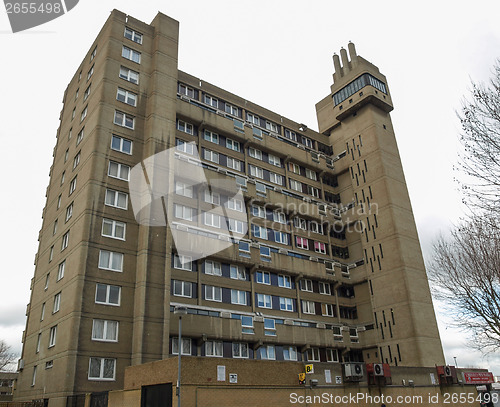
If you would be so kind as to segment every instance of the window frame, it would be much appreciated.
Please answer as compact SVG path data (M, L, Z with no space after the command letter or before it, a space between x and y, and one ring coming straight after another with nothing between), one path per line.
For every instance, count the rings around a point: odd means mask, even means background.
M126 229L127 225L125 222L119 221L113 219L103 218L103 220L101 232L101 236L111 238L118 240L125 241L126 239ZM111 223L111 234L107 235L104 230L106 224L109 226ZM123 236L121 237L116 234L117 230L120 226L123 230Z
M131 48L124 45L122 45L122 51L121 56L126 59L138 64L142 63L141 62L141 53Z
M91 381L116 381L116 364L117 358L93 357L89 357L88 380ZM106 361L113 361L113 377L104 377L105 366ZM92 360L99 360L99 377L95 376L90 376L91 372Z

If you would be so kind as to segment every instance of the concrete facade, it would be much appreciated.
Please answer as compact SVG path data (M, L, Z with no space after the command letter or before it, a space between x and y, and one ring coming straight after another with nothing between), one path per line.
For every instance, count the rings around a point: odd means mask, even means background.
M329 363L337 369L347 362L386 363L392 366L431 366L445 364L411 206L389 113L393 107L386 79L375 66L358 56L353 46L334 57L334 82L328 95L317 106L319 133L177 69L179 22L159 13L149 25L114 9L65 91L36 258L16 396L18 400L49 399L49 406L64 406L71 395L123 389L125 367L169 358L177 349L178 319L173 313L175 305L188 306L188 315L183 318L183 352L192 356L256 359L268 358L289 363L308 361ZM221 191L182 184L182 179L167 178L177 192L142 208L131 208L129 182L131 168L172 147L180 160L196 162L210 183L227 180L240 187L243 200L232 200ZM195 236L232 242L222 250L192 261L182 262L175 244L196 241ZM239 242L220 231L227 220L230 228L249 227ZM171 228L156 225L158 213L176 221L177 241ZM206 218L214 206L222 206L227 217ZM197 145L201 161L195 161L187 142Z

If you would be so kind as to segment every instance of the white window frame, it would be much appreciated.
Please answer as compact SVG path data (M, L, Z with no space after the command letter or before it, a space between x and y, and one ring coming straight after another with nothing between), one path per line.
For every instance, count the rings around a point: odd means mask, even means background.
M325 316L333 317L335 316L335 312L334 305L329 303L323 303L321 307L322 309L322 315Z
M192 343L191 338L182 338L181 347L181 355L191 355L191 351ZM174 355L178 355L178 337L172 337L172 354ZM175 346L177 349L176 351L174 348Z
M297 141L297 136L295 132L288 129L285 129L285 137L291 140L296 141Z
M312 280L308 279L301 279L299 284L300 288L301 291L312 292L313 292L313 285Z
M58 270L57 277L56 281L57 281L61 280L64 276L65 272L65 268L66 260L63 260L58 266Z
M265 127L266 125L266 130L273 131L271 132L277 133L278 131L278 125L276 123L266 120Z
M98 268L100 269L113 271L118 272L123 272L123 268L124 254L122 253L115 252L101 249L99 253ZM118 268L113 268L113 265L118 265ZM107 257L107 261L106 261L105 257Z
M91 91L91 84L89 84L89 85L84 92L83 99L84 103L87 100L90 95Z
M131 69L122 66L120 67L119 76L120 78L125 80L134 84L139 84L139 72L137 72Z
M220 228L221 226L221 216L217 214L210 212L204 212L203 215L203 219L204 225L210 226L216 228Z
M250 175L257 178L263 179L263 169L254 165L250 164L249 167Z
M219 144L219 136L218 134L206 129L204 131L204 140L208 141L215 144Z
M63 292L60 292L54 295L53 308L52 314L54 314L60 310L61 298L61 293Z
M229 209L240 212L243 212L244 206L244 204L242 200L235 198L229 198L227 202L226 203L226 207Z
M135 126L135 117L127 113L121 111L115 110L114 118L113 123L116 125L127 128L133 130L134 130Z
M291 280L291 276L280 274L278 276L278 285L279 287L291 289L292 287Z
M252 215L264 219L266 219L266 211L264 207L257 205L252 205ZM256 212L258 213L255 213Z
M62 251L68 247L69 243L69 235L70 231L67 231L62 237L61 251Z
M293 300L292 298L284 297L279 297L280 306L280 310L286 311L293 312Z
M205 189L204 194L204 201L215 205L220 205L220 194L216 192L211 192L207 189Z
M329 283L321 282L319 282L319 293L325 295L331 295L331 287Z
M184 255L174 254L174 268L177 269L183 270L192 271L193 267L192 266L192 258L193 257Z
M289 181L290 189L294 190L298 192L302 192L302 183L293 179L289 179Z
M246 222L230 218L228 218L229 224L229 228L228 226L229 231L238 233L243 234L244 234L246 230L245 228Z
M114 161L110 161L108 167L108 176L114 178L122 180L128 182L130 177L130 166L120 163ZM112 168L116 168L116 175L112 174ZM122 173L122 172L126 171L126 176L124 177Z
M75 176L71 181L69 187L69 195L70 195L76 190L77 182L77 175L75 175Z
M194 135L194 126L190 123L188 123L182 120L177 120L177 129L182 132L192 135Z
M297 361L297 348L294 346L284 346L283 349L283 357L285 361Z
M204 159L218 164L219 162L219 153L216 152L211 150L205 149L204 150Z
M314 315L316 314L315 309L315 302L313 301L306 300L302 300L302 312L305 314L310 314Z
M241 146L240 142L237 141L229 138L226 138L226 148L230 149L234 151L239 152L241 151Z
M78 146L80 144L84 137L84 126L79 132L77 135L76 140L76 145Z
M222 276L222 263L211 260L205 260L204 264L205 268L205 274L209 275Z
M307 185L308 194L316 198L319 198L320 193L318 188L314 187L310 185Z
M172 280L173 295L175 296L188 298L192 298L193 291L192 282L177 280ZM180 287L180 290L175 289Z
M248 343L234 342L232 344L232 357L235 358L248 359L249 357L249 348ZM235 352L235 351L237 347L237 352Z
M270 182L283 186L284 178L282 175L272 172L270 172Z
M247 122L249 122L255 125L260 126L260 118L252 113L247 113Z
M338 363L339 361L339 356L338 349L328 348L326 350L326 358L327 362L334 363Z
M249 147L248 151L248 155L253 158L260 160L262 160L262 151L254 148L253 147Z
M217 286L205 285L205 300L209 301L218 302L222 302L222 288Z
M96 283L95 303L97 304L115 306L120 306L121 302L121 287L119 286L112 285L108 284ZM105 301L98 301L97 297L98 289L99 286L105 286L106 288L106 297ZM116 303L110 302L110 295L111 287L117 287L118 289L118 302Z
M271 285L271 277L269 272L263 271L256 271L255 274L256 277L255 278L256 283L261 284L267 285Z
M288 245L289 243L289 238L287 233L286 232L278 231L274 231L274 241L281 244Z
M73 163L73 169L74 169L79 165L81 157L81 151L80 151L75 155Z
M241 171L242 166L242 162L241 161L229 156L227 158L227 167L237 171Z
M324 234L323 231L323 225L319 223L316 221L310 221L309 224L309 230L314 233L322 235Z
M188 197L189 198L193 198L194 194L193 185L186 183L182 181L176 180L175 183L175 194L182 196Z
M315 252L322 254L326 254L326 243L322 242L315 241L314 244L315 248Z
M56 343L57 333L57 325L50 327L49 335L49 339L48 348L54 347Z
M264 227L257 225L253 224L255 225L252 225L252 233L253 237L259 238L264 240L268 240L268 230Z
M257 293L257 307L262 308L272 309L272 296L268 294L263 294Z
M119 87L118 86L117 92L116 99L121 102L129 105L135 107L137 106L137 99L138 95L134 93Z
M231 289L231 304L242 305L247 305L247 292L242 290L239 290Z
M300 166L298 164L291 162L289 162L289 171L290 171L295 174L300 175Z
M225 105L225 112L228 113L233 116L238 116L239 112L239 108L234 106L227 103Z
M195 93L193 88L186 85L182 83L179 83L178 86L178 93L182 95L188 96L190 98L194 98Z
M283 212L278 210L274 210L273 213L273 221L281 224L285 224L287 223L286 218L286 214Z
M115 381L116 377L116 359L114 358L89 357L88 381ZM104 377L104 366L107 361L112 361L113 365L113 373L112 377ZM99 365L99 376L90 376L91 372L92 360L95 360Z
M207 94L205 94L204 97L204 103L217 109L219 104L218 99L215 98Z
M270 153L268 155L268 160L269 164L271 164L278 167L281 167L281 161L279 157L274 155Z
M181 139L176 138L176 150L187 154L192 155L194 154L194 144Z
M246 272L244 267L236 265L231 264L230 267L230 278L233 279L241 280L246 281Z
M223 357L223 342L221 341L214 341L210 340L205 342L205 356L210 357Z
M128 194L123 192L107 188L106 187L105 200L105 205L108 206L120 209L127 210L128 208ZM120 201L123 201L124 198L124 205L122 206L120 205Z
M276 360L276 355L275 346L273 345L264 345L259 348L259 353L261 360Z
M300 249L308 250L309 248L309 243L308 239L300 236L296 236L296 247Z
M142 34L138 32L127 27L125 27L124 36L126 38L138 44L142 44L143 36Z
M118 337L119 323L118 321L98 319L93 319L91 341L108 342L118 342ZM98 329L97 328L97 324L102 324L102 337L97 336ZM108 328L112 325L115 325L114 331L115 335L114 337L108 337L111 332L112 335L113 329L109 330Z
M320 361L320 355L319 348L315 347L312 347L308 349L306 353L307 361L311 361L318 362Z
M124 45L122 47L122 57L136 63L140 64L141 60L141 53L128 47Z
M314 171L307 168L306 167L305 172L307 178L312 180L317 181L317 173Z
M102 236L111 238L124 241L126 240L126 223L120 221L104 218L103 219L101 234ZM105 234L105 225L110 226L111 228L111 233L109 234ZM123 230L123 235L121 236L117 233L120 228Z

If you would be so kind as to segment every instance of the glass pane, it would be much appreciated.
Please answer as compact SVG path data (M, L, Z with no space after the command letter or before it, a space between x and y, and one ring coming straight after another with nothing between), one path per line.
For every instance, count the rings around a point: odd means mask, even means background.
M118 322L116 321L107 321L107 328L106 339L111 340L116 340L117 338L117 334Z
M98 339L103 339L104 325L104 321L102 320L93 319L93 338Z
M242 343L241 346L241 357L246 357L244 358L248 357L248 345L246 343Z
M111 260L112 260L111 268L114 270L122 270L123 254L119 253L113 253Z
M114 378L114 373L115 359L104 359L104 365L103 378L110 378L110 379Z
M119 150L120 150L120 138L115 136L113 136L112 139L112 149Z
M115 202L116 191L107 190L106 193L105 203L109 205L110 205L114 206Z
M106 302L107 286L102 284L97 284L96 293L96 301L101 302Z
M113 304L118 304L119 302L120 287L116 286L108 286L110 287L109 294L109 302Z
M107 268L109 267L110 253L111 252L107 251L101 250L100 253L99 263L99 267Z
M111 222L104 220L103 223L103 234L107 236L111 236L112 234L112 222Z
M101 358L90 358L90 364L89 373L89 377L96 378L100 377Z

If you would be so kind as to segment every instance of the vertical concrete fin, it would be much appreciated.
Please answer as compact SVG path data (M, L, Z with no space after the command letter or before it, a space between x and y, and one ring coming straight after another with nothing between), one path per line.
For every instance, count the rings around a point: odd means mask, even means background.
M350 69L347 52L342 46L340 53L342 61L342 70L344 75L348 73L350 70Z
M358 62L358 58L355 47L355 44L351 42L349 42L348 46L349 54L351 61L351 65L353 69L357 64Z
M333 78L334 82L340 78L343 74L342 73L340 61L340 56L335 53L334 52L333 59L334 67L334 71Z

